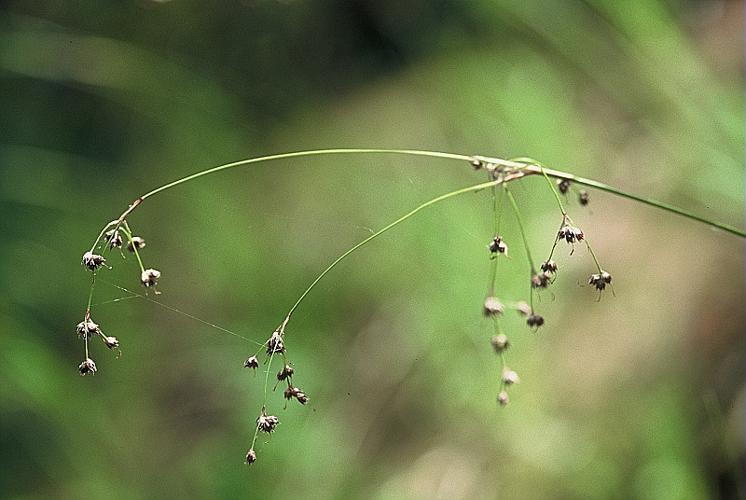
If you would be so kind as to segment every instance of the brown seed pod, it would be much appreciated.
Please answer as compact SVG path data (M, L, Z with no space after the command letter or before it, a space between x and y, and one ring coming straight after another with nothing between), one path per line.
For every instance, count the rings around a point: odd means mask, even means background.
M105 239L109 244L110 249L122 247L123 242L122 237L120 233L114 229L105 232Z
M542 326L544 323L544 318L540 315L533 313L532 313L528 316L527 321L527 323L529 327L534 328L534 327L538 329L538 327Z
M277 378L279 382L285 380L293 375L294 371L294 370L291 366L286 364L283 367L277 374Z
M148 287L155 287L161 275L161 272L155 269L148 269L143 271L141 275L141 282L143 286Z
M79 372L82 377L88 374L95 375L97 370L95 362L91 358L87 358L79 365Z
M549 260L542 262L542 263L540 267L542 271L550 273L556 273L558 267L555 261L553 260Z
M146 243L144 239L138 236L133 236L129 242L127 247L129 251L134 253L136 250L140 250L146 246Z
M257 425L260 431L267 433L270 433L274 431L279 423L279 417L272 415L267 415L265 409L263 408L261 413L257 420Z
M504 241L501 236L498 235L493 238L488 245L489 250L493 255L498 253L503 254L507 254L508 250L508 246Z
M584 190L580 190L578 194L578 200L580 204L584 206L588 205L589 201L589 194L588 192Z
M86 266L90 271L94 271L103 265L106 261L104 257L100 255L94 253L90 251L85 252L82 258L82 264Z
M89 318L84 321L79 323L76 328L77 333L82 339L91 338L95 335L97 335L100 331L99 325L95 323Z
M247 368L255 369L259 367L259 362L257 357L255 356L250 356L244 363L244 367Z

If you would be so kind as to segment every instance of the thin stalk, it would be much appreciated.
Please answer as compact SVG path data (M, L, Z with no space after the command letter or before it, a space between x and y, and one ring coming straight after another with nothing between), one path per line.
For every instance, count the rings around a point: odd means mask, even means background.
M524 227L521 214L515 199L512 193L505 184L503 187L509 200L517 221L530 267L530 278L532 279L536 272L536 268L531 253ZM534 288L530 284L529 289L529 300L531 311L534 312Z
M491 186L492 202L492 213L494 232L494 237L499 236L498 210L497 205L497 186ZM493 296L495 292L497 273L497 259L498 255L493 255L491 260L490 267L489 296Z
M131 230L128 225L126 221L123 221L123 226L120 228L124 233L127 238L130 245L138 263L142 273L146 272L144 266L138 250L134 243Z
M540 166L541 172L543 176L546 180L550 188L553 193L556 200L563 216L567 215L567 211L566 211L559 195L554 185L548 176L544 168Z
M515 199L511 191L507 187L507 185L504 186L505 191L514 213L517 221L524 245L527 256L531 269L532 274L535 274L536 268L530 250L521 214Z
M166 184L147 193L141 196L142 201L158 193L188 181L213 173L249 164L289 158L321 155L344 154L395 154L415 156L433 157L466 161L470 161L472 156L442 152L415 150L385 149L350 148L340 148L336 149L331 149L313 150L285 153L265 156L248 159L230 163L211 168L188 176Z
M427 157L466 161L471 161L475 157L467 155L435 151L395 149L351 148L311 150L271 155L247 159L225 164L201 171L163 185L135 199L116 221L109 222L100 233L93 246L92 252L107 229L113 225L118 228L129 214L133 212L144 200L159 193L176 186L209 174L233 168L262 162L289 158L341 154L392 154ZM600 182L580 177L564 172L537 166L538 162L532 161L516 161L488 158L489 162L501 165L513 169L522 171L525 175L544 173L549 176L557 178L570 180L579 184L594 188L665 210L720 229L746 239L746 232L729 225L708 219L669 204L629 193Z
M92 271L92 277L87 304L85 316L84 320L86 321L90 318L90 314L93 297L94 290L96 279L96 271Z
M738 228L697 215L689 211L664 202L659 201L630 193L598 181L576 176L565 172L546 168L543 168L544 172L549 176L556 178L569 180L576 183L597 189L625 198L635 201L694 220L719 229L740 237L746 238L746 232Z
M314 279L290 309L284 323L285 325L293 313L305 298L321 279L342 261L351 254L384 233L400 224L424 209L430 206L450 198L463 194L477 191L521 178L525 175L523 172L518 172L500 179L479 184L456 190L434 198L424 203L375 232L346 251L338 257Z
M585 242L586 246L594 261L598 270L599 274L603 272L603 270L598 259L587 240L586 239L582 240Z

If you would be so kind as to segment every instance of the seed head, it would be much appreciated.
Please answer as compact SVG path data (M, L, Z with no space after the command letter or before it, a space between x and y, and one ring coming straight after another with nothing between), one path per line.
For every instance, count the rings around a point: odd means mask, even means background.
M79 371L81 376L84 376L88 374L94 375L97 370L95 362L91 358L87 358L79 365Z
M296 399L300 404L304 405L308 403L310 399L301 389L296 387L293 391L293 394Z
M249 464L253 464L257 459L257 455L253 448L248 450L246 457L246 463Z
M90 338L100 332L99 326L95 323L89 318L81 322L76 327L77 333L82 339Z
M491 241L488 246L489 250L493 255L498 253L507 255L508 247L500 235L494 237Z
M590 285L594 285L597 290L601 291L605 289L606 285L611 283L612 277L608 272L602 271L601 273L593 274L590 277L588 282Z
M90 271L94 271L105 263L105 258L90 251L85 252L82 258L82 264L86 266Z
M107 336L103 339L105 344L109 349L113 349L118 348L120 344L117 338L112 336Z
M542 271L549 273L554 273L557 271L558 267L555 261L551 260L543 261L540 267Z
M111 229L105 233L105 240L109 243L109 247L113 249L114 248L119 248L122 246L123 242L121 235L117 230Z
M292 376L294 372L294 370L291 366L286 364L277 374L277 377L278 381L282 381Z
M484 165L483 162L479 158L473 157L470 161L470 165L476 170L482 169Z
M146 246L146 243L144 239L138 236L133 236L129 242L127 247L129 251L134 253L135 250L140 250Z
M545 271L540 273L532 275L531 280L531 284L532 288L547 288L550 283L552 274L549 272Z
M570 181L566 179L558 179L557 182L558 189L562 194L566 194L570 187Z
M510 347L510 343L506 335L502 334L499 334L492 337L490 342L494 349L498 354L503 352Z
M257 357L255 356L250 356L244 363L244 367L247 368L255 369L259 367L259 362Z
M500 405L500 406L504 407L508 405L509 401L509 397L507 391L503 390L498 395L497 400Z
M538 328L544 324L544 318L540 315L532 313L528 316L527 321L527 323L529 327L533 328L534 327Z
M502 380L505 385L511 385L519 383L520 379L517 373L509 368L505 367L502 373Z
M285 399L289 400L293 398L294 396L295 389L293 386L289 386L287 387L286 387L283 393Z
M587 191L585 190L580 190L578 194L579 203L584 206L588 204L589 202L589 195Z
M278 331L275 331L266 343L267 349L267 354L271 355L274 353L281 354L285 352L285 347L283 342L282 337Z
M576 242L576 241L580 242L584 239L584 235L583 231L579 228L566 225L559 230L558 235L558 239L564 239L566 242L571 244Z
M528 316L531 312L531 308L528 303L524 301L519 301L515 306L516 309L519 313L520 314L524 316Z
M161 275L161 272L155 269L148 269L143 271L141 275L141 282L143 286L148 287L155 287L157 284L157 282Z
M273 432L276 428L279 422L279 418L276 416L266 414L266 411L263 407L261 414L257 419L257 425L260 431L267 433Z
M491 316L500 315L504 312L504 307L502 303L494 296L490 296L485 299L483 311L485 316Z

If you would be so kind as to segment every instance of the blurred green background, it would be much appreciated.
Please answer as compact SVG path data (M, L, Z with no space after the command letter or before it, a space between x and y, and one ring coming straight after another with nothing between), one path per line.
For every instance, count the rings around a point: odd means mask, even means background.
M488 192L456 198L428 210L355 254L321 282L297 312L288 330L288 351L312 405L283 407L280 393L269 400L282 422L273 438L259 440L259 461L250 468L242 463L261 401L262 381L241 367L253 345L141 299L107 302L125 296L112 283L140 292L136 262L113 255L97 289L93 318L123 343L120 358L93 342L96 377L77 376L84 349L74 330L83 315L90 280L79 259L104 223L117 216L134 197L173 179L225 162L269 153L328 147L404 147L509 157L523 155L742 227L744 199L742 1L545 1L369 0L198 2L67 2L5 1L0 14L0 230L0 445L0 495L4 498L373 498L377 499L494 498L744 498L744 248L742 239L604 193L592 192L590 206L568 205L615 281L616 295L597 296L584 282L594 267L585 249L559 251L560 276L538 306L548 324L534 335L514 313L502 322L513 343L508 362L522 376L507 409L497 407L498 370L488 342L492 328L480 313L488 278L487 242L493 234ZM306 285L340 252L428 198L484 180L465 163L402 157L356 156L288 160L233 170L176 188L146 201L128 220L136 233L146 238L145 263L163 271L159 301L258 341L265 340ZM560 218L544 180L532 177L514 186L535 255L546 256ZM513 258L500 269L499 294L505 301L526 299L526 265L514 219L508 213L503 222Z

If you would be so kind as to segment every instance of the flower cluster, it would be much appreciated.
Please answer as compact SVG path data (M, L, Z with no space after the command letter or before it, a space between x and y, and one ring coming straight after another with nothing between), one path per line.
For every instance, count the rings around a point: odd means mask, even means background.
M106 267L107 258L103 255L116 248L121 249L124 244L124 238L127 238L127 249L134 254L140 267L140 283L147 289L151 289L157 294L156 286L161 275L160 271L151 268L145 270L139 251L145 247L145 241L142 237L134 236L126 220L122 218L108 223L91 249L83 254L82 263L92 274L92 278L88 304L82 322L78 323L76 329L77 335L85 342L85 358L79 367L79 373L83 376L96 373L97 369L95 362L89 357L89 340L98 336L109 350L119 349L120 343L116 337L105 335L100 326L91 319L92 301L96 274L102 267Z
M493 319L494 333L490 340L492 348L499 358L500 368L500 376L497 400L500 406L506 406L510 401L508 390L520 381L518 374L506 364L506 353L511 344L506 334L501 332L501 319L506 306L495 294L497 274L498 255L507 255L508 246L500 232L500 227L502 200L505 196L509 200L521 233L530 269L530 300L526 302L508 303L509 307L516 310L525 317L526 324L531 331L536 331L546 323L544 317L534 310L534 295L547 288L556 280L559 266L553 258L554 251L559 241L563 241L572 246L570 254L574 253L576 243L585 243L599 271L590 276L588 283L601 293L611 282L611 275L602 269L586 238L585 233L572 222L561 201L560 194L565 195L572 189L572 182L564 177L553 184L541 168L533 162L524 164L526 168L534 167L533 173L543 173L553 191L562 213L562 222L554 238L548 258L535 267L528 244L517 202L508 188L506 182L501 183L502 191L499 205L497 201L497 185L492 186L493 211L492 216L495 221L495 235L488 245L491 262L491 279L487 296L483 304L483 316ZM470 162L475 170L487 170L490 180L505 180L506 168L479 156L474 156ZM581 189L578 193L578 203L584 207L589 201L589 194ZM513 162L527 162L527 159L520 159Z
M286 345L284 339L286 326L289 320L289 314L283 322L262 345L260 351L245 360L243 366L255 372L259 368L260 364L258 356L263 349L266 353L267 375L268 380L272 363L276 357L282 357L283 364L276 376L277 382L274 391L280 383L284 383L283 396L286 402L294 399L302 405L306 405L311 399L301 388L294 385L293 380L296 371L294 367L288 360ZM253 464L258 458L255 448L259 432L268 433L274 432L279 422L279 417L267 414L266 399L261 407L260 414L256 421L256 427L251 445L246 455L246 464Z

